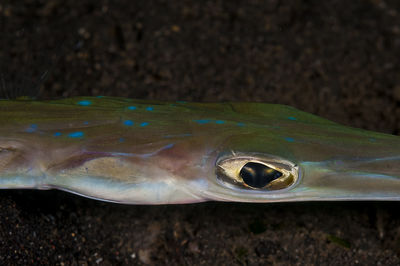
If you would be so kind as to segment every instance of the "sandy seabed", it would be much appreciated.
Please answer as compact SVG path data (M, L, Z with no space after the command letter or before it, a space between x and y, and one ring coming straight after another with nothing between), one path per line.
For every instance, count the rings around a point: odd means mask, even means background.
M343 124L391 134L399 134L400 122L400 1L117 1L6 1L0 3L0 68L8 85L45 99L87 95L107 95L142 99L204 101L253 101L287 104ZM139 265L143 264L170 265L312 265L400 265L400 219L398 202L335 202L267 204L207 203L188 205L158 206L128 206L99 202L57 191L0 191L0 265L94 265ZM47 72L46 80L39 77Z

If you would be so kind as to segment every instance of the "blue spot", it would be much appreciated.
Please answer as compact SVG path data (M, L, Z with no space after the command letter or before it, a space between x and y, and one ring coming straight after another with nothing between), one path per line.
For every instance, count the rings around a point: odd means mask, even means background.
M289 116L288 119L291 120L297 120L295 117Z
M239 122L238 121L237 126L242 126L240 127L245 126L245 124L241 122Z
M173 147L174 145L174 143L169 143L171 144L168 144L162 148L162 150L169 149Z
M142 127L144 127L148 125L150 124L147 122L143 122L139 125Z
M185 101L176 101L176 103L184 104L188 102Z
M222 120L216 120L215 123L218 124L223 124L226 122Z
M294 138L290 137L285 137L285 140L289 142L294 142Z
M129 126L133 126L134 122L131 120L125 120L124 123L124 125Z
M86 121L82 123L85 125L88 125L89 123L90 122Z
M55 132L54 135L56 137L60 136L63 134L60 132Z
M130 106L129 105L128 110L135 110L138 108L135 106Z
M104 96L95 96L98 98L104 98Z
M210 120L208 119L202 119L198 120L193 120L199 124L205 124L210 122Z
M26 131L26 132L31 133L35 131L36 131L36 130L38 126L35 124L31 124L27 130Z
M81 100L83 101L79 101L78 104L79 105L83 106L87 106L91 105L91 101L87 100Z
M82 138L84 135L84 133L80 131L76 131L78 132L73 132L68 134L68 137L73 138Z
M376 142L376 139L374 138L369 138L369 141L374 142Z
M125 139L121 137L119 140L119 142L124 142L125 140Z
M154 108L150 106L145 108L147 109L145 110L149 111L153 111L154 109Z

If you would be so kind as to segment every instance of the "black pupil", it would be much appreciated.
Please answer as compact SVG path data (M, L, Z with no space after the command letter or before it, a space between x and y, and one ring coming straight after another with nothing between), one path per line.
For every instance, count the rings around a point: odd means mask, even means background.
M249 162L243 166L240 172L240 175L244 182L246 184L251 187L256 188L262 188L264 187L272 181L282 176L282 173L278 171L260 163L253 162Z

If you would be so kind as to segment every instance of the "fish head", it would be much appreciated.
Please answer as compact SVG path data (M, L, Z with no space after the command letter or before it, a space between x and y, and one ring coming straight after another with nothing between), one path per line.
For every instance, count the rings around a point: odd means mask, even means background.
M277 105L271 115L255 116L243 116L246 122L238 127L227 127L220 129L215 125L189 137L172 139L174 145L161 150L150 158L141 158L130 166L135 169L135 180L142 180L133 185L134 192L128 191L126 202L138 202L155 204L176 203L189 203L207 201L270 202L324 200L388 200L397 198L400 187L399 153L400 149L399 138L396 136L348 127L286 106Z
M210 186L204 196L215 200L249 202L309 201L314 200L389 200L398 199L400 190L400 141L398 136L373 132L341 125L292 108L288 109L294 112L290 114L275 113L275 116L264 123L253 124L251 128L245 129L229 138L225 139L215 160L215 174L209 182Z
M30 113L18 112L28 108L25 102L10 103L15 109L9 106L5 109L15 118L11 122L3 115L5 126L0 127L0 187L5 188L34 188L45 189L54 188L101 200L131 204L166 204L198 202L212 200L221 201L258 202L324 200L361 200L398 199L400 188L399 152L400 146L399 137L349 127L282 105L240 103L230 104L194 104L183 107L171 115L170 105L160 104L156 109L160 110L156 115L146 109L142 112L116 112L122 104L131 104L117 99L91 99L93 109L83 106L77 109L68 103L82 103L81 99L70 99L49 104L29 103ZM151 121L137 125L132 122L138 120ZM215 119L202 119L206 116Z

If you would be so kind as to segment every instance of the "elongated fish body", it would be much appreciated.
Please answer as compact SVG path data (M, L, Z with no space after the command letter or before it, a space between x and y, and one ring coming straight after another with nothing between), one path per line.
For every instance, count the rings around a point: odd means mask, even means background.
M210 103L156 102L104 97L80 97L53 101L0 101L0 188L7 189L29 188L44 189L54 188L101 200L131 204L162 204L199 202L208 200L225 201L259 202L325 200L400 200L400 137L347 127L298 110L289 106L257 103Z

